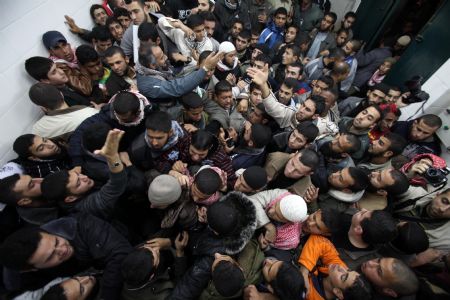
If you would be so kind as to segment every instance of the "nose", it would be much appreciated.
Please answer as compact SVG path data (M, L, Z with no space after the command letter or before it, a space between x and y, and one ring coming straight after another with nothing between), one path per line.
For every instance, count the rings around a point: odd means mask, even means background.
M214 256L216 259L219 259L221 255L219 253L215 253Z

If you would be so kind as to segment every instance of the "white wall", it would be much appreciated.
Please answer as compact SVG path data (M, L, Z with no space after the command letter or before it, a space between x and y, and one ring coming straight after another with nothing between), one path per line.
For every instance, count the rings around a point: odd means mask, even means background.
M15 157L12 148L12 144L16 137L30 131L32 125L41 115L39 109L28 99L28 89L34 82L24 70L24 61L31 56L49 56L41 40L42 34L49 30L57 30L63 33L70 43L74 45L80 44L80 40L70 32L64 22L64 15L72 16L78 24L85 28L91 28L93 24L88 11L91 5L101 1L89 0L1 0L0 19L0 88L2 95L0 102L0 166Z

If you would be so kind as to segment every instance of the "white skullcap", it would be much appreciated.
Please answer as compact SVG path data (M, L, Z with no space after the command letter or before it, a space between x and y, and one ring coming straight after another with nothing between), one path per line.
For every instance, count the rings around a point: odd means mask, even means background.
M224 41L226 42L222 42L219 46L219 52L224 52L225 54L231 52L236 51L236 49L234 45L230 42L228 41Z
M288 221L293 222L303 222L307 217L307 207L306 203L303 198L297 195L290 194L284 197L280 200L280 209L282 214Z

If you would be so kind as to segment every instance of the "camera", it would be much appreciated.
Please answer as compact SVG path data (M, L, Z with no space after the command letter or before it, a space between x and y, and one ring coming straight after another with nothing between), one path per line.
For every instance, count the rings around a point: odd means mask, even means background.
M425 101L429 99L429 94L421 89L421 81L424 79L420 76L416 75L411 78L404 83L410 94L407 98L405 98L403 102L408 103L408 104L413 103Z
M447 177L446 177L450 172L448 168L437 169L437 168L430 167L425 171L424 176L427 181L434 187L437 187L447 182Z

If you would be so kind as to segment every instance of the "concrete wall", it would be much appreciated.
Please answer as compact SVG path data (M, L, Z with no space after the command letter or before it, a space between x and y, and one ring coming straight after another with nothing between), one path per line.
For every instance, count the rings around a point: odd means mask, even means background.
M41 115L40 111L28 98L28 89L34 82L24 70L24 61L31 56L49 56L41 41L42 34L49 30L57 30L63 33L72 45L80 45L80 40L70 32L64 22L64 15L71 15L79 25L85 28L90 28L94 25L89 14L90 5L101 1L87 0L2 0L0 14L0 89L3 93L0 102L0 166L15 157L12 148L12 144L16 137L30 131L32 125Z

